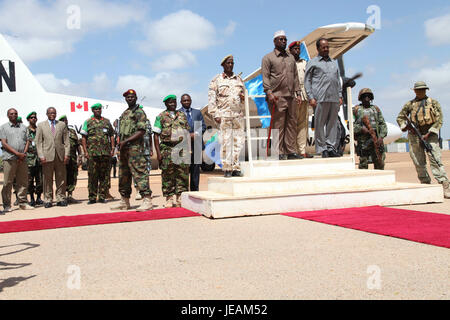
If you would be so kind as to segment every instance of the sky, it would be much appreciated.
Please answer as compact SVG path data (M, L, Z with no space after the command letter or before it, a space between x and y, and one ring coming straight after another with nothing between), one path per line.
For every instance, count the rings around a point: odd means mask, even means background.
M320 26L348 22L361 22L373 25L377 30L371 35L344 55L346 77L362 71L363 75L353 90L353 102L357 104L357 94L361 88L370 87L375 95L374 103L380 107L387 122L394 123L402 106L414 96L412 89L415 81L426 81L431 90L427 94L440 102L445 116L441 134L444 139L450 139L450 6L449 0L371 1L357 0L335 1L292 1L242 0L236 1L176 0L143 1L71 0L49 1L28 0L0 1L0 30L47 91L108 100L123 101L122 93L129 88L135 89L143 105L163 108L162 98L167 95L189 93L193 99L193 107L200 108L207 104L207 90L210 80L221 71L220 62L225 55L234 54L235 72L246 76L260 67L262 57L273 49L272 37L276 30L285 30L289 42L300 39Z

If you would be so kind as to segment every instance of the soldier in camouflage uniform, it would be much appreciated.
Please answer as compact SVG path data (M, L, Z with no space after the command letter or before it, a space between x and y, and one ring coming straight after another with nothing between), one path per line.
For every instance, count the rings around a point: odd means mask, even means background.
M108 181L108 177L110 173L110 158L112 157L114 148L114 131L109 120L101 116L102 110L102 105L99 103L90 106L94 116L85 121L81 131L82 137L82 143L84 151L88 159L88 183L89 199L88 204L93 204L97 202L97 196L99 203L105 203L109 188Z
M66 185L67 199L68 203L75 203L76 201L72 195L77 183L78 171L79 164L81 163L81 148L78 137L77 133L74 128L69 128L68 123L68 118L64 115L59 118L60 121L64 121L69 131L70 152L69 157L69 161L66 167Z
M33 111L28 114L26 118L29 123L27 130L27 137L30 142L29 147L27 153L28 179L28 192L30 196L30 205L33 206L38 205L42 205L41 195L43 191L42 178L42 167L39 160L36 147L34 141L36 134L36 130L37 116L36 112ZM34 195L36 194L36 200Z
M144 136L144 151L143 153L145 157L147 164L147 169L150 175L151 167L151 156L153 155L152 144L152 127L150 122L147 118L147 125L146 132ZM137 192L135 200L142 200L142 195L138 192ZM137 182L133 179L134 185L134 187L138 190L137 186Z
M432 147L432 153L437 162L433 158L428 155L430 163L431 171L438 183L442 184L445 198L450 198L449 181L441 160L441 151L439 145L439 131L442 126L443 120L443 114L439 102L431 98L426 95L426 90L429 89L425 82L419 81L415 83L413 90L417 96L414 99L406 103L403 107L397 118L397 122L403 131L409 130L408 138L410 147L409 152L416 169L420 182L424 184L430 184L431 180L426 167L426 159L424 147L421 144L419 138L415 135L413 131L408 128L407 121L409 115L412 123L418 130L425 140L429 142Z
M240 153L245 142L243 113L244 91L245 89L244 84L240 76L233 73L234 62L232 54L224 58L221 63L224 70L223 73L216 75L209 84L208 99L208 111L218 124L220 132L219 140L221 145L221 157L223 165L222 169L225 177L238 176L242 176L239 160Z
M112 210L122 210L131 208L129 200L132 190L132 178L137 182L137 187L143 198L141 206L137 208L137 211L147 211L152 209L152 201L151 196L152 192L149 185L149 173L147 169L147 160L143 154L144 150L144 137L146 130L147 117L143 109L136 103L137 99L136 91L130 89L123 94L128 105L128 107L122 114L119 119L119 148L120 152L119 161L119 192L121 195L121 202L116 206L111 207Z
M187 142L190 138L188 121L184 113L176 110L177 103L175 95L168 95L163 101L168 109L157 116L153 127L155 148L162 173L162 191L163 195L166 199L165 207L168 208L174 206L181 207L181 193L189 190L189 175L190 155L187 148L182 148L178 154L175 147L179 148L181 141ZM175 153L178 159L173 159ZM176 196L175 203L173 197Z
M372 91L368 88L364 88L359 92L358 99L362 103L359 105L354 107L354 131L355 139L357 142L357 153L360 158L359 161L359 169L368 169L369 157L371 158L374 165L374 169L378 169L383 170L385 157L384 146L383 140L387 134L387 126L381 111L377 106L372 104L374 97ZM374 144L368 128L363 124L363 116L367 116L370 123L370 127L375 131L378 140L376 147ZM378 148L381 158L382 159L378 159L375 148Z

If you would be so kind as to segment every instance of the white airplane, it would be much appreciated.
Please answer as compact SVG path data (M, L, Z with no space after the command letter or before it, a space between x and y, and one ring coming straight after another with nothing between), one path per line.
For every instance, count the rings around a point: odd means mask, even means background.
M46 109L49 107L55 107L57 111L57 118L62 115L66 115L68 119L70 127L75 127L78 133L85 120L89 118L92 114L90 106L96 103L101 103L103 106L102 116L109 119L111 123L118 118L127 107L126 101L118 102L53 93L50 93L45 90L1 34L0 35L0 106L2 111L0 114L0 124L7 122L6 110L13 107L18 110L19 116L21 116L25 125L27 125L25 117L32 111L37 112L38 122L42 121L46 119ZM163 110L159 108L144 106L144 110L151 121ZM124 88L125 91L131 88Z

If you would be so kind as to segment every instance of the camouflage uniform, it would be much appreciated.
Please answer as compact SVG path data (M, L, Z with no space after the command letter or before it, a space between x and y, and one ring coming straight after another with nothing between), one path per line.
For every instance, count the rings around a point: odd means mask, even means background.
M357 146L356 150L359 157L359 169L368 169L369 157L371 158L374 164L374 169L384 169L385 154L384 149L380 150L381 156L381 160L377 159L374 143L369 133L363 133L362 129L364 125L362 120L364 116L367 116L370 122L371 127L376 131L377 138L385 138L387 134L387 126L381 111L377 106L371 104L369 107L365 107L361 104L354 108L353 113L355 118L354 121L354 135L357 142ZM367 93L371 93L371 91L365 92L362 89L359 95L359 100L362 94Z
M29 126L27 129L27 137L30 142L28 150L26 159L28 168L28 194L32 195L36 194L39 198L42 193L43 191L42 176L42 167L39 160L37 153L37 149L34 141L36 134L36 130L32 130Z
M403 107L397 118L397 122L403 131L406 127L406 119L410 114L410 119L422 135L430 133L428 140L432 147L432 153L438 162L429 156L431 171L438 183L448 186L448 179L443 165L441 159L441 151L439 145L439 140L438 135L443 122L443 114L439 102L426 96L423 100L414 99L406 103ZM416 169L420 182L427 184L432 183L426 167L426 160L425 151L420 142L419 138L414 134L408 134L409 146L409 152Z
M93 117L85 121L82 131L82 133L86 138L87 149L89 157L88 164L88 182L89 200L96 201L98 195L98 200L105 200L107 196L109 189L110 161L111 155L111 142L110 138L114 135L114 131L109 120L103 117L99 120Z
M69 161L66 166L67 178L67 186L66 191L71 194L75 189L77 181L78 171L78 152L80 146L78 136L76 132L73 128L69 128L69 136L70 148Z
M182 140L182 136L178 139L175 137L184 130L184 132L189 132L189 125L186 117L184 113L180 111L171 112L166 110L159 114L156 118L153 131L156 134L160 135L160 151L162 159L161 165L160 167L162 171L162 192L164 197L180 196L181 193L189 190L189 169L190 155L188 154L185 160L186 154L184 154L187 150L181 149L179 154L180 160L174 162L172 158L174 149ZM188 136L183 137L188 139Z
M147 166L147 161L143 153L144 151L144 139L142 137L131 142L125 147L120 150L119 169L119 192L123 198L129 198L132 191L131 187L132 179L136 182L138 190L142 197L149 196L152 194L149 184L149 172ZM147 118L144 110L137 105L133 108L129 108L123 112L119 120L119 136L121 142L132 136L139 130L147 130Z
M219 141L221 145L221 157L223 165L222 171L240 171L239 157L241 150L244 145L245 141L243 114L243 102L239 96L244 93L245 87L243 81L238 75L234 74L229 78L224 72L215 76L210 83L208 95L208 111L213 118L220 118L221 122L219 128L220 132Z

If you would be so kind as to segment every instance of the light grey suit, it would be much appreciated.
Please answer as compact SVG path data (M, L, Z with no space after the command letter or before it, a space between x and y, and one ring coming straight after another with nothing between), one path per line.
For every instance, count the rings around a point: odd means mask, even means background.
M70 151L69 132L65 122L55 120L55 132L53 135L48 119L38 124L36 134L35 142L39 159L45 159L45 163L42 163L43 173L44 202L53 202L53 173L55 174L56 192L56 201L59 202L65 200L66 180L66 167L64 163L64 158L69 156Z

